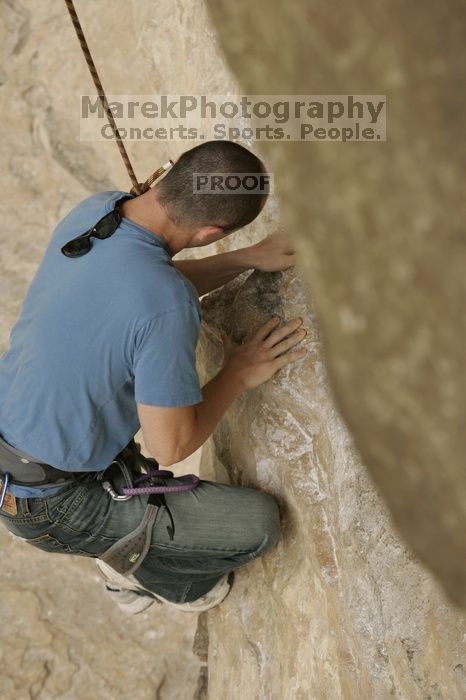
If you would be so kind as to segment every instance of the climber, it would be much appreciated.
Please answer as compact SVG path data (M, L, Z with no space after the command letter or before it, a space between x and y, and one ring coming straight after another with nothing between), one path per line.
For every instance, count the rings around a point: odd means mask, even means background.
M185 152L155 185L139 197L116 191L98 193L82 201L58 223L25 298L20 314L10 336L10 346L0 359L0 518L9 531L41 550L93 557L106 587L121 609L136 614L155 602L195 613L221 603L231 588L234 569L265 553L277 542L280 532L279 509L274 497L258 489L201 480L180 489L183 478L170 477L156 481L176 490L164 493L152 520L145 516L153 495L122 495L108 471L112 467L131 484L135 473L149 480L148 469L158 465L171 466L192 454L205 442L236 398L270 379L279 369L304 357L302 319L270 318L240 344L223 333L224 359L222 369L201 388L194 360L201 318L199 297L227 283L245 270L280 271L293 267L296 258L285 236L274 234L250 246L196 260L172 260L183 249L208 245L222 239L254 220L263 208L266 194L195 193L192 186L194 173L266 173L263 163L246 148L229 141L208 141ZM143 456L133 438L140 427L149 458ZM127 558L132 568L119 566L133 546L137 550Z

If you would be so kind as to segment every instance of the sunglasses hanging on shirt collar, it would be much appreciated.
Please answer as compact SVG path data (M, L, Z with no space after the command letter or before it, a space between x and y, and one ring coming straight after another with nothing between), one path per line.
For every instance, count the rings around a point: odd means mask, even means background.
M99 220L92 228L66 243L60 250L65 256L73 258L82 256L86 254L90 251L92 246L91 237L95 237L102 240L111 236L120 224L122 216L118 209L118 204L133 197L123 197L116 202L114 209Z
M119 206L122 202L134 198L131 196L124 196L115 202L115 206L113 210L101 218L93 227L66 243L61 249L62 254L68 257L73 258L80 257L86 254L91 250L92 244L91 238L94 237L101 240L111 237L121 222L122 216L119 210ZM147 182L149 186L172 166L173 162L170 160L152 175Z

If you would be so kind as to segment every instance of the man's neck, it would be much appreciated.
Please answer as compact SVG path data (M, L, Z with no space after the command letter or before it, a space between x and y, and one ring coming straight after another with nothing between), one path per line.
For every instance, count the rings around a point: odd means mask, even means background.
M154 189L149 191L133 199L126 200L121 204L120 209L122 216L142 226L160 237L166 242L172 257L186 246L189 241L184 239L183 232L178 229L168 217L165 208L158 202Z

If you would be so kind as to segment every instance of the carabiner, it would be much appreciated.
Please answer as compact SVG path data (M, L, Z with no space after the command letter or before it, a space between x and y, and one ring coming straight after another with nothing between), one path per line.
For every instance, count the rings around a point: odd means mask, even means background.
M103 481L102 484L103 489L110 495L113 500L118 501L125 501L130 499L133 495L119 495L115 490L109 481Z
M9 483L11 478L11 474L9 472L5 472L2 478L3 482L2 488L0 496L0 509L3 505L7 489Z

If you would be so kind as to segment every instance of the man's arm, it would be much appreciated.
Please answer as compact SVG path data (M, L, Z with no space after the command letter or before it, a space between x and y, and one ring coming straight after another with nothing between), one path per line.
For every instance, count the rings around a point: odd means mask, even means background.
M200 259L184 260L173 260L174 264L184 276L190 280L197 290L199 297L222 286L233 279L241 273L247 270L255 268L255 257L251 247L240 249L219 254Z
M138 415L143 434L145 447L161 466L170 466L177 463L195 452L209 437L228 408L244 389L234 372L227 367L223 367L202 389L203 401L195 405L180 407L162 407L150 405L137 404Z
M304 339L306 332L300 328L302 319L296 318L282 326L276 324L280 319L276 316L264 324L243 345L238 345L228 336L223 337L224 353L224 363L222 368L202 389L203 400L194 405L175 407L164 407L137 403L137 410L146 448L161 466L170 466L193 454L209 437L228 408L242 392L255 388L269 379L282 367L303 358L306 351L303 347L299 351L287 352Z
M178 268L183 275L189 279L198 291L199 296L214 290L230 281L245 270L256 269L266 272L287 270L295 265L295 256L294 251L286 235L281 233L275 233L268 236L257 243L247 247L197 260L173 260L174 265Z

